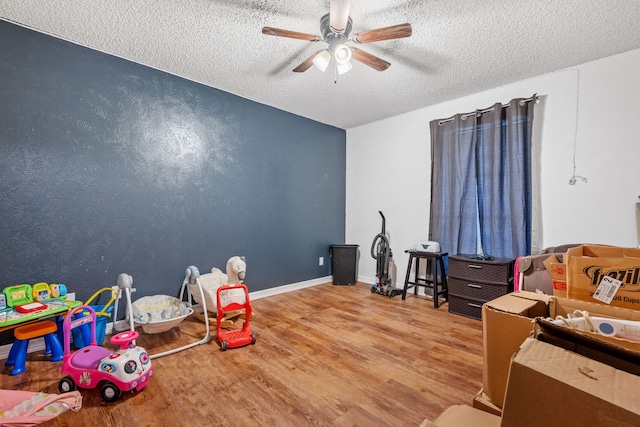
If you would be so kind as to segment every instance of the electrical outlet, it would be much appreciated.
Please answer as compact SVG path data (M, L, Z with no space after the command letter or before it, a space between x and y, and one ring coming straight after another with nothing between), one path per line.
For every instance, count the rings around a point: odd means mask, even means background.
M319 266L323 266L324 264L324 257L320 256L322 257L319 257Z

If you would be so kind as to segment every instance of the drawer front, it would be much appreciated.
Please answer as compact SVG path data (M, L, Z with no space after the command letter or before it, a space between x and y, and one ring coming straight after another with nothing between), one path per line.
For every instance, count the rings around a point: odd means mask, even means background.
M473 262L473 260L465 260L465 261L450 259L449 264L449 275L463 279L467 278L477 282L483 282L508 283L512 281L513 273L513 263L500 264L496 264Z
M479 320L481 320L482 316L482 303L474 300L468 299L461 297L455 295L449 294L448 299L448 305L450 313L458 314L464 316Z
M449 293L484 301L489 301L504 295L508 293L510 289L508 285L501 285L478 283L473 281L454 278L450 276L448 283Z

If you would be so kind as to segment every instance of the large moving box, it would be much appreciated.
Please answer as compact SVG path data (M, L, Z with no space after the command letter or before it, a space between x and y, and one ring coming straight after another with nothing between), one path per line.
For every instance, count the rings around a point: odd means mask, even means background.
M640 321L640 311L608 306L600 303L575 300L528 292L515 292L485 303L483 307L483 337L484 355L482 400L477 395L473 406L480 408L488 408L487 400L497 408L502 408L505 395L508 373L511 359L525 339L533 335L535 318L539 316L544 317L568 316L577 310L586 311L592 316L596 316ZM640 355L640 343L588 332L574 332L636 352ZM578 345L571 349L589 356L592 349L587 345ZM614 363L613 366L623 367ZM496 413L495 409L488 412Z
M567 286L568 298L600 303L593 296L603 277L608 276L623 282L610 304L614 306L640 310L640 248L627 248L611 246L587 245L582 245L567 250L565 257L567 269Z
M449 408L433 422L426 420L420 427L559 427L578 426L601 427L628 427L640 425L640 400L636 397L640 386L640 377L625 372L550 344L531 338L526 338L511 359L504 406L500 417L463 405L455 405Z
M552 296L525 291L521 291L502 296L484 304L482 309L484 358L483 369L483 384L484 400L488 400L498 408L502 408L506 388L509 366L512 357L524 340L532 334L535 316L549 316L549 306ZM474 400L474 406L479 407Z
M640 385L640 377L621 371L602 363L529 337L524 342L516 355L512 359L502 417L501 427L561 427L574 426L607 427L640 426L640 400L637 396Z

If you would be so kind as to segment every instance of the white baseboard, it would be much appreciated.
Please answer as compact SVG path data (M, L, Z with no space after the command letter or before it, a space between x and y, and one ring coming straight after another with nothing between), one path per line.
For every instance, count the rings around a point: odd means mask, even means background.
M378 280L376 277L358 276L358 281L361 282L368 283L366 284L372 285L378 282Z
M285 293L310 287L326 283L332 282L332 276L326 276L324 277L310 280L281 286L258 291L248 293L251 300L255 300L267 297Z
M330 282L332 282L332 276L325 276L325 277L314 279L307 281L295 283L249 293L250 300L255 300L306 288ZM30 340L28 348L29 353L37 351L41 351L45 349L44 338L38 338ZM7 359L12 344L7 344L0 347L0 360ZM116 323L116 331L123 331L129 328L129 323L125 320L118 320ZM107 323L105 332L107 336L113 332L113 322ZM202 307L198 304L193 307L196 312L202 313Z
M357 281L361 282L366 283L371 285L378 282L378 278L374 277L359 276ZM400 287L397 282L398 281L393 281L393 286L396 288L403 289L404 287L404 281Z

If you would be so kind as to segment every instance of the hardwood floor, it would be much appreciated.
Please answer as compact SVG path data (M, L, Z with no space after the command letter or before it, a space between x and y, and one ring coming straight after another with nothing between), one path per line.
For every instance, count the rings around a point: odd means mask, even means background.
M139 392L125 394L115 403L107 404L100 400L99 389L82 390L83 406L79 412L68 411L47 424L51 426L257 426L417 426L426 418L434 419L451 404L470 404L482 385L482 322L448 313L447 303L435 310L431 299L411 295L403 302L400 296L390 298L371 293L368 284L360 283L355 286L345 287L326 284L252 301L255 314L250 327L257 336L257 344L222 352L216 341L153 360L154 373L147 388ZM0 388L57 393L61 362L48 362L41 352L29 353L26 373L12 377L2 361ZM187 342L192 342L203 336L204 324L192 316L168 332L151 335L140 330L138 343L154 354ZM216 334L213 321L212 338ZM105 346L115 348L105 340Z

